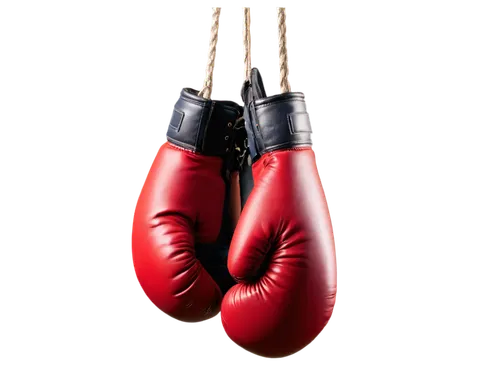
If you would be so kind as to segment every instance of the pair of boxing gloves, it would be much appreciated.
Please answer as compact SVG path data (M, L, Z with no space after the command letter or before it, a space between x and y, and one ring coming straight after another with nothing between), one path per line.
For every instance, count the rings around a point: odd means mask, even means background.
M333 232L327 204L317 170L311 139L311 127L302 93L288 93L267 97L258 70L254 68L242 91L244 108L233 102L209 100L199 97L195 90L184 89L174 109L167 133L168 141L159 149L139 198L134 218L132 247L135 271L142 288L153 303L165 313L181 321L194 322L211 318L221 311L222 324L229 337L240 346L256 354L269 357L281 357L295 353L310 343L322 330L331 316L336 296L336 264Z

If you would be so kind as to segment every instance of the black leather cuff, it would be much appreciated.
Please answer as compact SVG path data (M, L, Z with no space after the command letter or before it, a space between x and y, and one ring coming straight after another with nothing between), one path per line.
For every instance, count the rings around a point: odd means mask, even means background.
M243 99L245 103L245 124L251 156L255 159L265 153L275 150L312 145L311 135L312 131L303 93L288 93L267 97L258 71L255 67L251 72L250 82L245 82L242 92Z
M279 149L308 145L312 145L311 134L312 133L309 117L306 107L303 93L287 93L266 98L256 100L249 105L252 121L252 127L259 138L259 153L263 153Z
M186 149L206 155L215 156L224 156L232 151L236 133L235 126L236 120L242 116L243 108L234 102L226 101L215 101L199 97L196 90L186 88L181 91L180 97L175 105L167 133L167 138L169 142Z

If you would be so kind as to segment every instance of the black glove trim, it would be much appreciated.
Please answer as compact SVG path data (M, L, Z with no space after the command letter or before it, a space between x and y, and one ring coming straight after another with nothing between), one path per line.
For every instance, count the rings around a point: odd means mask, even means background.
M238 104L228 101L215 101L199 97L196 90L186 88L181 91L180 97L175 105L167 133L167 137L168 141L183 148L206 155L215 156L224 156L232 151L232 145L234 137L234 126L238 118L242 116L243 108Z
M303 94L299 92L281 94L268 97L262 97L265 92L259 71L255 67L250 74L250 82L245 82L242 91L242 96L245 103L245 123L251 155L254 161L262 155L275 150L312 145L311 135L312 130Z

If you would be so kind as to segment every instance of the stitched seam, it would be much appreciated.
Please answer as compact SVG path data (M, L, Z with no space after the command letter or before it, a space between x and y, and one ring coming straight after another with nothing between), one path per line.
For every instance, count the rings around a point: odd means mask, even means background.
M200 102L189 98L183 97L181 98L186 101L196 105L200 107L205 107L207 102Z
M177 148L182 151L196 152L196 147L187 143L182 142L167 136L168 137L164 137L169 141L170 144L176 148ZM187 147L190 149L185 149L178 145L178 143L179 143L185 147Z
M266 151L271 151L279 147L289 145L295 145L307 143L313 145L314 145L313 141L306 141L308 142L300 141L294 141L290 142L281 143L278 145L274 145L270 147L267 147L263 150Z
M282 99L278 101L271 103L255 104L255 108L256 110L260 108L268 107L271 105L276 105L279 103L296 102L300 102L305 104L304 100L301 99L303 98L292 98L288 99Z

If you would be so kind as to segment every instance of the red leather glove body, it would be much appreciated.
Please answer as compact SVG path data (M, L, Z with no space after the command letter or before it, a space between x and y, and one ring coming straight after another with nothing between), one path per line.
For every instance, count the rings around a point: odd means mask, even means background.
M254 69L244 96L245 104L245 119L250 148L255 161L253 167L254 187L247 201L235 231L230 247L228 263L229 272L238 282L225 296L222 305L222 323L230 338L245 349L262 356L280 357L292 354L309 344L322 330L331 316L336 296L336 264L333 232L327 204L316 166L314 153L311 148L310 126L303 95L298 93L288 93L267 98L258 72Z
M242 112L241 106L230 102L217 102L198 97L194 90L184 89L174 109L167 136L168 140L160 149L153 163L139 198L134 217L132 242L134 266L140 284L151 301L164 312L179 320L191 322L207 319L218 313L223 294L234 282L228 274L226 264L227 251L233 230L229 218L230 174L233 169L237 134L235 125Z

